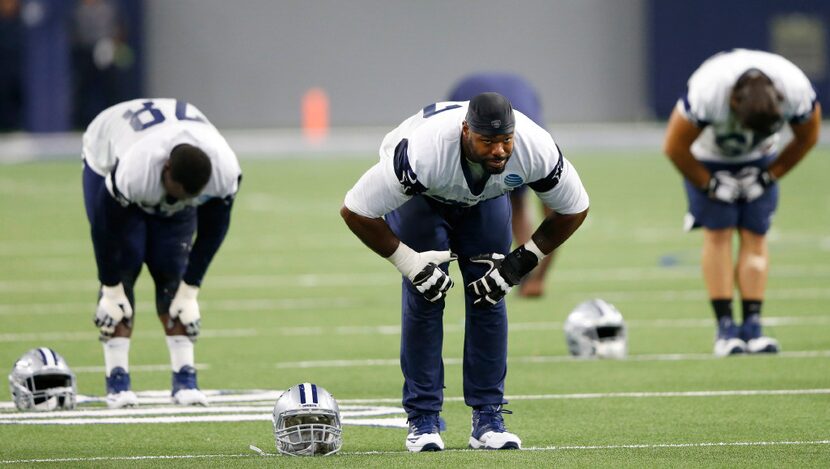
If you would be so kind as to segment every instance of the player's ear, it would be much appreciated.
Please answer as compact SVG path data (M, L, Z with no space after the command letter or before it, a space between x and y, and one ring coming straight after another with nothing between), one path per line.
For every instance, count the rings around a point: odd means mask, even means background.
M740 103L740 101L737 95L737 94L733 89L733 91L730 96L730 108L733 112L736 111Z

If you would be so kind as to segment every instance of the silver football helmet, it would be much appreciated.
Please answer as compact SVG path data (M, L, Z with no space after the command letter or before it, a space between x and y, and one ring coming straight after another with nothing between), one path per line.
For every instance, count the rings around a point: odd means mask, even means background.
M273 412L273 423L277 450L284 454L303 456L328 455L336 453L342 447L342 436L339 406L333 396L323 388L311 383L300 383L286 390L276 401Z
M569 315L564 325L565 336L570 354L577 357L624 358L627 353L627 333L622 314L615 306L601 299L593 299L579 304Z
M29 350L16 361L8 377L11 395L17 408L23 411L49 411L59 409L71 409L75 408L77 389L75 376L62 356L50 348L43 347Z

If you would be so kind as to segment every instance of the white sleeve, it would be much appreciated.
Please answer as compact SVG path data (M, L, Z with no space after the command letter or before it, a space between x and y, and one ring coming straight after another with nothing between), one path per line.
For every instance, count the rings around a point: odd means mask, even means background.
M363 175L345 197L344 206L356 214L370 218L379 218L401 206L412 197L404 193L404 188L398 181L394 171L392 158L384 158L363 174Z
M785 83L784 90L785 101L784 106L784 112L790 122L796 124L805 122L810 119L814 111L817 98L815 90L807 77L800 70L796 69Z
M563 214L575 214L585 211L589 206L589 197L574 166L563 156L563 167L559 182L553 188L546 192L537 192L537 194L546 206L558 213Z

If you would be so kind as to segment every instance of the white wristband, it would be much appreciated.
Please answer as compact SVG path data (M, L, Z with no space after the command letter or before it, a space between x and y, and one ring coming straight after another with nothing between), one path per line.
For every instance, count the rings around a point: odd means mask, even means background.
M529 241L524 244L524 248L529 251L536 255L538 260L540 261L546 256L538 247L531 238Z
M187 284L182 280L178 288L176 296L179 296L185 299L190 299L195 300L197 297L199 291L199 287L192 286Z
M399 245L392 255L386 258L392 264L405 276L409 279L411 271L417 267L418 257L418 253L402 242L400 242Z

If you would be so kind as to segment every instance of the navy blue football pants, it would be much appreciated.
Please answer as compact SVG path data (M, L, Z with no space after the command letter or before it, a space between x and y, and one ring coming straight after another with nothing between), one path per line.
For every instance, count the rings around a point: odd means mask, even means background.
M420 194L386 216L386 220L394 233L406 244L416 251L450 250L459 256L458 263L464 280L454 278L455 288L465 289L465 329L463 359L463 390L466 404L470 406L489 404L504 404L504 386L507 364L507 313L504 300L495 305L473 306L472 297L466 293L466 285L484 275L487 270L486 265L469 262L472 256L489 253L508 254L511 244L511 216L508 196L497 197L468 208L447 205ZM402 283L402 323L400 361L404 377L403 394L403 406L410 418L426 413L440 412L442 408L444 381L444 369L442 357L444 300L433 303L425 299L405 276ZM448 264L443 264L442 269L447 270Z
M118 240L118 253L110 253L107 257L117 262L122 282L131 304L135 309L134 284L145 262L155 284L157 314L166 314L185 270L196 227L196 208L190 207L169 217L151 215L133 205L118 210L117 220L104 221L104 204L108 203L111 196L108 192L103 178L84 165L83 176L84 201L97 258L101 263L103 245L102 236L115 236Z

